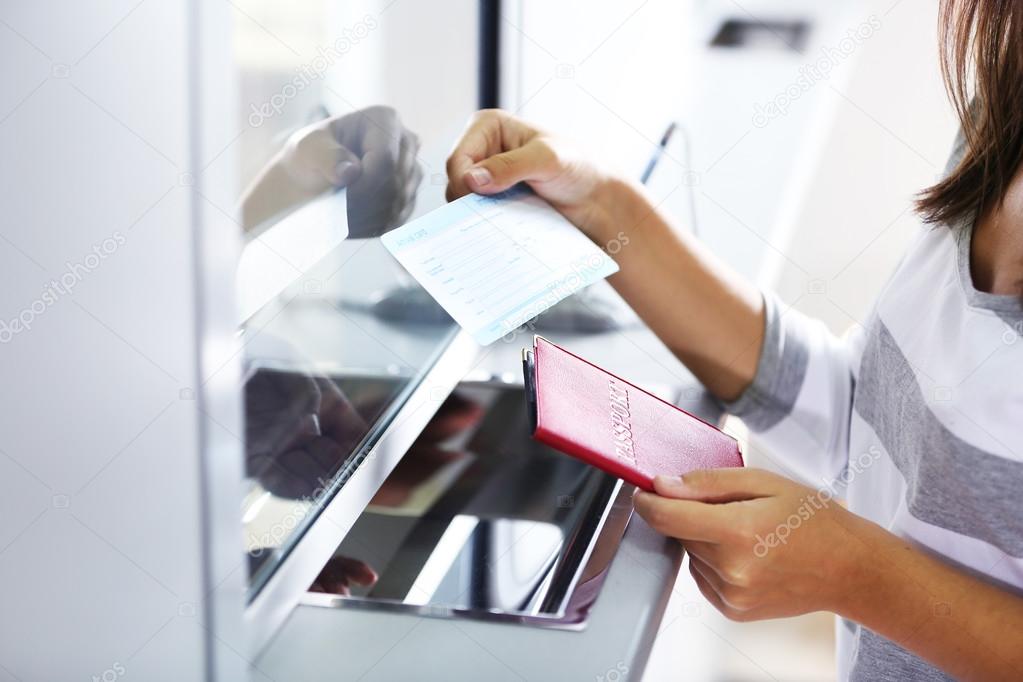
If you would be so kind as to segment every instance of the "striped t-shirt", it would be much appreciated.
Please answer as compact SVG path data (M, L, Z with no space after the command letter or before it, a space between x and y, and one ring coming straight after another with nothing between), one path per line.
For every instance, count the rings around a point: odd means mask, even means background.
M958 225L923 229L885 287L865 325L839 340L822 325L786 307L770 294L765 295L767 318L765 340L754 383L728 410L743 420L771 452L813 484L845 498L849 508L929 553L1019 594L1023 594L1023 438L1023 305L1018 297L994 295L976 290L969 271L973 219ZM857 624L841 620L837 626L839 680L943 680L951 678L910 652ZM961 138L949 167L963 154Z

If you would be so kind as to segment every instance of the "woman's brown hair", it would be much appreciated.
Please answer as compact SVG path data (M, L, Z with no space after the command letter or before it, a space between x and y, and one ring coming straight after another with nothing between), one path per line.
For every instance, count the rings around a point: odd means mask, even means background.
M964 156L947 177L920 193L916 206L926 222L951 224L972 214L981 215L1000 203L1023 158L1023 0L940 0L939 36L942 47L941 67L946 87L961 122L966 144Z

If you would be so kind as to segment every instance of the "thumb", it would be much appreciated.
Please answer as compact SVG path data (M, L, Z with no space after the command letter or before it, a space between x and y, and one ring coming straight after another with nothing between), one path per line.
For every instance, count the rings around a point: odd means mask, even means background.
M362 174L362 164L360 158L345 147L339 146L335 151L336 156L334 164L326 170L325 175L329 183L336 188L344 188L355 182Z
M544 181L553 178L558 172L557 159L548 145L540 140L533 140L521 147L491 156L475 164L464 172L463 179L469 189L479 194L492 194L501 192L523 181Z
M723 468L698 470L687 473L680 477L664 476L656 476L654 482L654 491L663 497L718 503L730 502L768 497L780 493L779 476L760 469L740 468Z
M321 123L300 130L292 135L285 147L284 154L284 166L290 175L304 192L315 194L325 191L331 187L345 187L361 175L361 160L351 150L337 141L329 129Z

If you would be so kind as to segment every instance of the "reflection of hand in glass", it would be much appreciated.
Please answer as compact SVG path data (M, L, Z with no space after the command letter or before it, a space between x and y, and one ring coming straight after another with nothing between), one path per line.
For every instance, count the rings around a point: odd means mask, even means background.
M481 405L456 393L449 396L426 428L376 494L370 504L395 508L405 503L416 487L449 462L465 457L465 453L443 449L440 444L477 424L485 412ZM378 575L370 565L358 559L345 556L332 556L308 590L312 592L319 592L350 596L352 584L370 588L378 581Z
M445 401L416 441L391 473L372 499L371 504L386 507L399 507L406 503L417 487L446 465L466 457L466 453L441 447L445 441L475 426L483 416L484 411L481 405L457 393L453 393Z
M452 392L444 401L422 432L417 440L416 444L439 444L476 426L483 417L485 410L481 404L458 392Z
M312 496L327 482L349 455L367 430L363 420L333 382L326 378L309 376L302 373L272 370L260 370L245 384L246 440L246 475L257 479L264 488L277 496L295 499Z
M296 131L261 172L243 196L240 206L246 231L331 189L347 188L349 236L356 238L377 236L405 221L414 207L415 192L424 174L415 159L419 149L418 137L403 126L396 112L388 107L374 106L353 113L327 118Z
M378 581L378 576L371 566L361 560L339 556L334 556L327 563L309 589L309 591L337 594L347 596L351 594L350 588L352 584L368 587L373 585Z

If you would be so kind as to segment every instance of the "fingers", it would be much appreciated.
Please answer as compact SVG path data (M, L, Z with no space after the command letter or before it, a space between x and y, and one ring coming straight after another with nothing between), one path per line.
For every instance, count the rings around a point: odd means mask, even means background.
M690 560L690 573L699 590L706 600L720 612L728 616L730 612L729 607L725 604L712 585Z
M520 182L534 180L541 181L554 175L557 169L557 158L538 130L500 110L485 110L476 114L447 161L448 187L445 195L451 201L471 192L491 194L503 191Z
M375 153L393 159L398 157L402 133L404 129L397 113L394 109L384 106L372 106L334 120L331 125L334 137L362 157L370 153Z
M418 166L417 157L420 147L419 137L409 130L403 130L400 135L399 146L399 151L395 167L395 173L403 182L403 187L407 185L407 181L413 178Z
M377 582L378 578L377 574L370 565L363 561L356 559L341 557L339 560L339 568L353 584L365 586L370 586Z
M683 544L686 553L691 556L695 556L704 562L714 564L721 556L720 545L713 543L690 540L686 540Z
M349 186L363 175L373 175L375 179L402 173L412 174L412 165L419 146L418 138L404 127L396 111L387 106L373 106L342 116L334 117L319 125L323 133L329 137L335 150L339 176L346 170L351 174L347 177L336 177L335 187ZM411 163L405 158L410 150L412 157ZM362 172L354 173L353 168L358 168Z
M360 560L346 557L335 557L329 560L314 583L310 587L310 591L332 593L349 597L351 593L350 586L354 584L366 587L374 585L378 579L377 573L366 563Z
M390 227L394 227L403 224L414 209L418 189L424 175L422 167L418 159L420 144L418 136L407 130L402 134L401 149L399 159L399 185L394 208L394 218Z
M448 179L446 194L448 201L454 200L471 192L471 188L466 184L465 177L470 168L480 161L495 153L502 151L501 136L501 116L495 112L479 112L474 117L449 156L446 167Z
M734 532L732 520L733 515L726 506L707 504L698 501L671 499L647 492L639 492L633 498L636 512L655 530L661 534L683 540L694 540L714 543L730 538Z
M726 583L713 566L707 562L692 554L689 555L690 567L690 572L697 574L711 587L716 594L720 597L726 588Z
M660 496L682 500L696 500L713 503L723 503L771 496L782 493L785 479L765 470L746 468L722 468L693 471L680 477L656 476L654 483L655 490Z
M712 606L729 619L738 622L745 622L757 619L757 614L752 611L748 611L736 608L729 603L722 595L722 589L717 586L722 585L713 570L699 562L695 563L690 560L690 572L700 592Z
M373 237L378 236L390 228L403 207L398 205L403 201L404 180L399 174L400 157L376 150L369 150L361 159L363 171L358 182L348 188L347 206L349 225L349 235L356 238Z
M362 173L362 165L359 159L350 151L343 147L336 148L336 163L326 174L327 178L331 185L337 188L342 188L347 187L357 181Z
M326 190L330 187L345 187L357 180L361 173L361 164L358 156L337 140L326 126L318 124L298 131L289 141L288 168L290 173L303 189L314 193Z
M549 146L541 138L536 138L519 148L491 156L475 164L464 173L463 180L468 188L479 194L492 194L504 191L520 182L529 181L543 182L555 176L558 171L557 158Z

